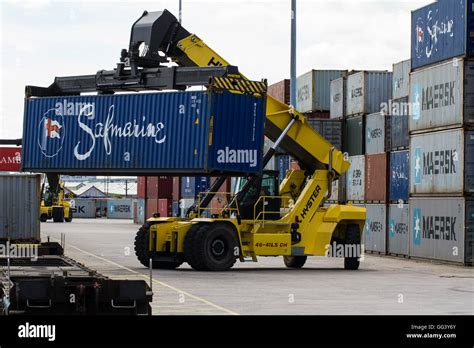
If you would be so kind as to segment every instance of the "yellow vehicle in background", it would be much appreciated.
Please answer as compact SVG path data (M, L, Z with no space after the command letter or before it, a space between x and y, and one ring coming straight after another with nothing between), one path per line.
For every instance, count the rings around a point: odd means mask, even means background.
M52 189L51 187L47 187L46 190L42 191L42 196L40 208L40 221L45 222L51 219L55 222L71 222L73 217L72 208L70 202L66 201L64 195L64 184L60 183L57 190Z

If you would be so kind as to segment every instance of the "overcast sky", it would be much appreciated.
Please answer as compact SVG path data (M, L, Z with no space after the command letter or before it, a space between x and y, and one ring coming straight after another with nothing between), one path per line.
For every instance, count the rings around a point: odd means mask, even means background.
M99 1L0 0L0 36L1 40L0 57L0 138L22 138L24 85L48 86L56 76L92 74L98 70L114 68L122 48L128 48L131 24L142 14L143 10L156 11L166 8L178 16L178 0L128 1ZM341 69L392 70L392 64L410 57L410 23L411 11L432 2L431 0L298 0L298 52L297 71L298 76L312 69ZM183 0L183 25L189 31L198 35L211 47L252 79L267 78L271 84L289 76L290 22L290 0L223 0L219 1L201 0Z

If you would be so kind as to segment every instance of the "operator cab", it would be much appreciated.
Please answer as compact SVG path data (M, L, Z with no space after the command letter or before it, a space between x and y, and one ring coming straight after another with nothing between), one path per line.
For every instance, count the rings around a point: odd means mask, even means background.
M264 171L262 176L254 178L251 186L247 188L246 192L241 192L249 178L243 177L238 178L234 190L236 192L240 215L242 219L275 220L280 219L280 210L281 200L279 197L279 171ZM264 200L259 198L263 196L268 197Z

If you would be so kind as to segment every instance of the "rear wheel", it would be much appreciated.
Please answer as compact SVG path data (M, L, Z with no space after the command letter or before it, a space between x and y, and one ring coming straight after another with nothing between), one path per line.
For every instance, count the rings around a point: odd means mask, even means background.
M353 247L349 249L353 252L360 252L360 229L359 225L355 224L351 224L347 226L346 232L346 236L345 245L350 245ZM359 257L344 257L344 268L347 270L357 270L360 264Z
M139 230L136 235L135 240L134 247L137 258L141 264L148 268L149 266L149 261L151 256L151 252L149 250L149 236L151 224L145 223ZM169 261L160 261L152 260L152 269L174 269L180 266L183 262L183 260Z
M283 256L286 267L291 268L302 268L304 265L307 259L307 256Z
M232 227L227 224L216 223L210 224L199 224L188 231L185 237L184 244L184 251L187 262L196 270L203 271L224 271L230 269L234 264L239 254L239 244L236 233Z
M53 207L52 209L52 213L53 221L56 222L60 222L60 223L64 222L64 208L60 207Z
M42 214L40 217L40 220L41 222L45 222L49 219L48 218L47 214Z
M69 209L69 217L64 219L66 220L64 221L68 222L71 222L73 218L73 213L71 209Z

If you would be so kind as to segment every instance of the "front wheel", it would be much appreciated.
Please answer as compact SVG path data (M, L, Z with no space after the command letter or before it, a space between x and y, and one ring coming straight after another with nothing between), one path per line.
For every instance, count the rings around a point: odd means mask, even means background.
M46 214L42 214L40 217L40 221L43 222L47 222L48 219L48 215Z
M184 240L184 253L187 261L193 269L201 271L226 271L232 267L240 253L239 242L235 230L227 224L223 223L212 223L210 224L199 224L195 227L191 228L187 233Z
M289 268L293 268L298 269L303 267L307 259L307 256L283 256L285 265Z

